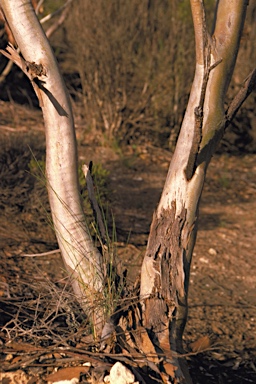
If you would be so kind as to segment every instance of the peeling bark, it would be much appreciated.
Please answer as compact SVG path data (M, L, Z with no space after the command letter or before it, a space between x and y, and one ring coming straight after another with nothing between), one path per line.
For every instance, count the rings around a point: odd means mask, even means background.
M170 350L182 352L182 338L187 316L187 299L191 259L196 238L199 204L208 165L228 123L228 119L235 109L231 108L226 117L224 109L224 103L227 89L233 72L244 22L247 2L246 0L231 1L227 0L219 0L216 5L216 10L215 28L212 36L207 32L203 0L191 0L191 6L194 23L196 46L196 64L195 75L188 104L175 150L158 207L154 214L141 273L141 289L140 293L143 317L143 325L152 333L155 344L165 351L168 341ZM255 81L253 72L248 83L248 89L244 90L240 97L240 101ZM185 373L178 382L190 382ZM235 99L235 107L240 105Z
M142 308L143 324L151 337L152 344L157 347L168 360L164 360L162 366L174 383L191 382L181 359L177 359L171 351L182 352L182 337L187 315L187 300L190 265L197 232L198 209L208 164L224 132L225 128L255 83L255 70L252 74L245 88L231 106L226 116L224 109L224 99L234 68L245 17L247 0L219 0L216 5L217 9L213 36L208 35L206 26L203 0L191 0L191 7L194 21L196 44L196 62L195 75L186 112L173 158L171 163L158 207L154 214L147 247L142 267L140 296ZM45 120L47 151L47 183L56 234L63 257L73 283L74 290L86 311L89 303L96 308L94 312L94 324L100 331L103 314L99 303L101 299L104 281L103 275L102 257L93 244L85 222L78 191L77 158L75 137L71 107L65 87L50 47L29 2L25 0L1 0L1 6L24 58L19 57L15 51L9 53L31 80L41 104Z
M170 330L171 344L175 344L175 350L182 349L177 337L178 329L182 329L185 324L183 324L187 308L187 280L185 275L186 271L186 262L185 257L188 245L188 241L190 234L193 230L193 226L189 228L186 218L187 210L184 206L179 214L176 216L176 203L173 201L170 209L163 209L158 217L156 211L153 218L146 254L142 269L142 288L147 285L143 280L148 274L151 268L152 283L150 292L141 290L141 298L146 297L144 304L144 325L154 333L158 335L158 342L161 347L161 340L165 339ZM169 330L169 323L172 325Z

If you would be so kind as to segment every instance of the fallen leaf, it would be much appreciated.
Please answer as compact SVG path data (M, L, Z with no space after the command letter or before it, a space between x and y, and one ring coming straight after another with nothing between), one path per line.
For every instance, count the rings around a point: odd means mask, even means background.
M45 379L49 382L54 382L64 380L70 380L74 378L75 378L79 379L81 373L87 373L90 369L90 367L88 366L75 366L77 367L72 367L62 368L58 370L58 371L47 376L46 377Z
M133 333L133 335L138 346L141 351L146 355L148 360L153 362L157 364L159 361L156 351L152 342L149 337L147 332L145 328L141 326Z
M194 342L190 344L190 347L193 352L199 352L207 349L211 346L211 342L209 336L206 335L201 337Z
M22 361L22 356L17 356L13 358L12 363L13 364L15 364L21 361Z
M174 378L175 376L175 372L177 369L178 368L174 365L170 363L166 362L163 363L163 364L165 371L169 376L169 377Z
M9 285L8 285L5 277L4 276L0 276L0 297L1 297L5 296L10 297L9 292Z
M28 352L42 350L44 349L41 347L37 347L30 344L24 343L10 342L12 343L7 344L7 347L11 348L17 351L23 351Z

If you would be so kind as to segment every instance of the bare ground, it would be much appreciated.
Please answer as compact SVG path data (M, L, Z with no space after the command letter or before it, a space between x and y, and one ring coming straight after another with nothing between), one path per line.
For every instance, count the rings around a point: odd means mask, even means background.
M78 317L74 320L73 313L77 313L72 295L68 290L65 275L59 254L36 257L20 256L25 253L36 253L57 249L57 244L50 223L47 196L29 168L32 152L38 160L44 155L43 123L40 113L11 103L0 102L0 127L1 131L0 154L1 171L0 188L1 195L0 206L1 219L0 238L0 336L0 367L2 364L2 383L9 383L11 372L24 377L24 382L44 383L46 376L52 372L54 367L69 364L61 358L60 345L73 347L73 359L68 360L70 365L79 360L76 353L86 337L86 328ZM187 351L189 364L194 383L256 383L256 232L256 168L255 155L235 156L215 155L210 166L202 199L198 237L191 272L189 301L190 305L188 321L184 338ZM160 196L171 155L168 151L148 145L127 148L122 152L95 143L89 133L84 133L81 122L77 119L77 131L80 161L101 163L109 172L108 189L111 210L115 218L119 255L128 271L128 278L134 281L138 275L148 235L152 214ZM47 358L40 353L40 348L54 346L54 353ZM86 382L80 374L81 382Z

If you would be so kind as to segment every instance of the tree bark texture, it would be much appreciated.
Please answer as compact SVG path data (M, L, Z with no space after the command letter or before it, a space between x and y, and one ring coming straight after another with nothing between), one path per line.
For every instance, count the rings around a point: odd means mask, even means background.
M20 59L22 69L29 77L40 101L44 117L46 140L46 179L54 227L61 252L72 282L75 293L81 304L86 311L95 315L94 322L102 321L102 311L90 311L90 305L94 308L101 305L101 295L103 280L102 256L94 246L87 227L81 203L78 185L78 167L76 142L73 118L69 97L50 45L29 1L25 0L1 0L1 7L24 59Z
M171 349L182 353L182 336L186 321L187 313L187 300L191 259L196 238L199 204L208 165L217 145L222 137L225 129L226 119L224 108L224 101L229 83L233 72L246 13L247 0L218 0L217 5L214 31L211 37L207 31L203 0L191 0L191 7L194 23L196 46L196 63L195 74L189 100L176 147L170 166L159 204L154 214L141 274L141 298L144 326L153 334L155 342L163 349L168 340Z

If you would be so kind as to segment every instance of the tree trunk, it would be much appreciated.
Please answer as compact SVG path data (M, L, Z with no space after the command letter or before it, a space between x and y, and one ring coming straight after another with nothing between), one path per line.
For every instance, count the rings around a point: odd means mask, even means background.
M102 322L101 301L101 294L103 282L102 256L95 247L89 233L82 208L78 185L78 171L77 150L72 112L68 94L49 43L29 1L25 0L1 0L1 7L24 59L17 58L17 63L29 77L40 101L44 117L46 140L46 178L49 197L55 231L64 262L71 278L74 291L79 301L87 313L93 314L93 321L97 329L102 327L97 323ZM12 56L16 53L9 49Z
M196 238L199 204L208 165L213 154L223 134L227 122L224 109L224 99L234 68L245 17L247 0L218 0L217 5L214 32L212 36L207 33L203 1L197 0L190 0L194 23L196 46L196 66L194 79L187 108L174 154L169 169L165 184L158 207L154 214L141 273L141 289L140 293L142 305L144 325L153 335L159 347L165 350L167 344L172 351L182 352L182 338L187 316L187 300L191 259Z
M190 97L177 144L169 169L165 184L159 204L154 214L141 273L141 287L140 294L143 316L143 325L147 328L152 340L169 359L173 364L175 360L172 351L182 352L182 337L187 315L187 301L190 265L196 237L199 204L208 165L229 121L234 115L244 94L238 97L225 115L224 100L234 67L246 12L247 0L218 0L213 35L208 34L206 26L203 0L191 0L191 6L194 22L196 45L196 69ZM13 49L9 48L7 55L13 59L29 77L40 101L45 121L46 139L46 178L55 231L64 261L70 274L75 293L82 306L93 316L93 321L97 331L101 330L103 315L101 308L103 284L103 274L102 257L94 246L89 234L82 209L78 187L76 142L71 108L65 87L49 44L30 4L27 0L1 0L1 7L24 58L19 57ZM174 383L191 382L177 360L177 368L173 370L174 376L168 373ZM253 71L252 76L255 82L256 75Z

